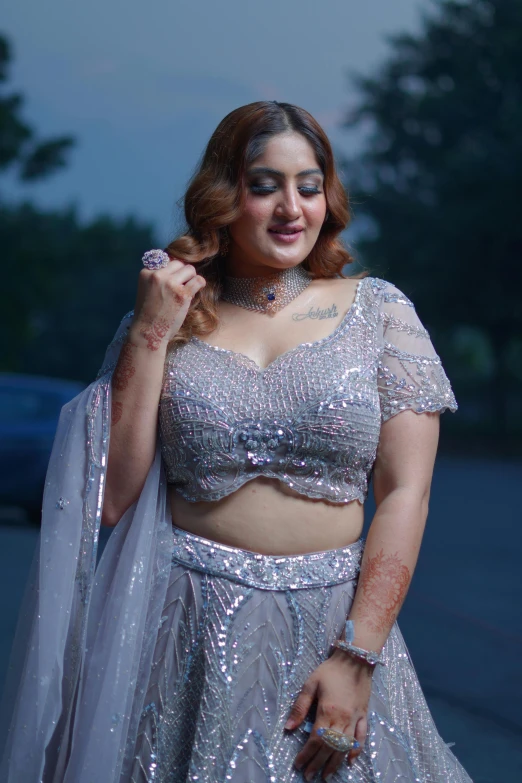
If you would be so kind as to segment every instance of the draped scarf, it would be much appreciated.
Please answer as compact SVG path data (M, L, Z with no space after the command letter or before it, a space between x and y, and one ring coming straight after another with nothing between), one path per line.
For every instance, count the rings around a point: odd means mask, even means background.
M109 347L97 379L70 402L61 411L47 472L43 500L41 528L22 604L11 655L0 718L2 749L0 779L6 783L114 783L124 778L130 766L148 679L171 567L172 527L166 500L166 483L157 436L155 457L138 500L126 511L112 532L101 558L96 562L110 438L111 378L132 318L131 311L123 319Z

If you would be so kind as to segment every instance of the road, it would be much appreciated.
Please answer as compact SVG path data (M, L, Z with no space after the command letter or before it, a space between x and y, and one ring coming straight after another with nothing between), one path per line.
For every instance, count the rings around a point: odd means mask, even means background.
M454 459L438 458L435 471L429 517L417 568L399 623L439 730L446 742L455 742L453 750L476 783L503 783L522 781L522 580L520 564L522 544L522 511L519 503L522 463ZM37 536L37 530L14 522L0 526L0 676L3 681L18 609ZM371 520L373 510L369 502L366 519Z

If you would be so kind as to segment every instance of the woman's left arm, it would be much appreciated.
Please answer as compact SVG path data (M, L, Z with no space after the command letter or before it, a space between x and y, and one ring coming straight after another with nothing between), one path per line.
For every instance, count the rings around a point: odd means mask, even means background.
M376 511L367 536L357 589L349 616L354 626L356 646L380 652L396 619L405 598L417 560L426 521L432 476L439 435L439 413L417 414L409 409L383 422L373 477ZM343 761L344 755L329 748L316 733L319 727L331 728L356 738L362 747L349 753L350 762L361 752L367 734L367 714L371 688L372 667L337 648L330 658L318 667L307 681L293 707L286 728L293 729L305 718L313 701L317 699L316 720L308 741L295 759L296 766L304 771L306 779L311 779L324 765L323 778L335 771Z
M381 651L403 603L416 565L428 512L428 505L439 432L439 413L416 414L412 411L404 411L383 423L373 478L376 512L367 536L356 593L349 617L353 621L355 633L354 644L365 649Z

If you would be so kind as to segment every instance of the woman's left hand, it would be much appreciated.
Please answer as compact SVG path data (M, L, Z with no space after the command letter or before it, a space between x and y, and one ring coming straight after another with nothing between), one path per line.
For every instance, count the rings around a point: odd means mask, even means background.
M349 764L361 752L366 738L368 705L371 691L373 669L370 665L353 657L342 651L336 650L331 657L322 663L310 676L303 686L292 708L285 728L291 730L297 728L305 719L314 700L317 700L316 719L307 742L295 758L295 766L302 771L306 781L312 780L319 770L323 768L322 775L324 779L338 769L346 755L329 747L316 732L320 727L330 728L354 738L359 742L360 748L351 750L348 755Z

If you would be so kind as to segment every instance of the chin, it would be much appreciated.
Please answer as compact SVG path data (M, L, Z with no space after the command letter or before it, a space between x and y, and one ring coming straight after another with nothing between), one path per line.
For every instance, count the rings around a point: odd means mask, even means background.
M305 260L306 256L302 257L301 256L292 258L286 257L279 257L271 256L266 258L266 264L276 269L284 269L296 266L301 263Z
M266 250L266 258L274 259L278 263L283 263L286 265L296 265L302 262L308 256L311 251L311 248L302 249L304 248L288 248L272 247Z

